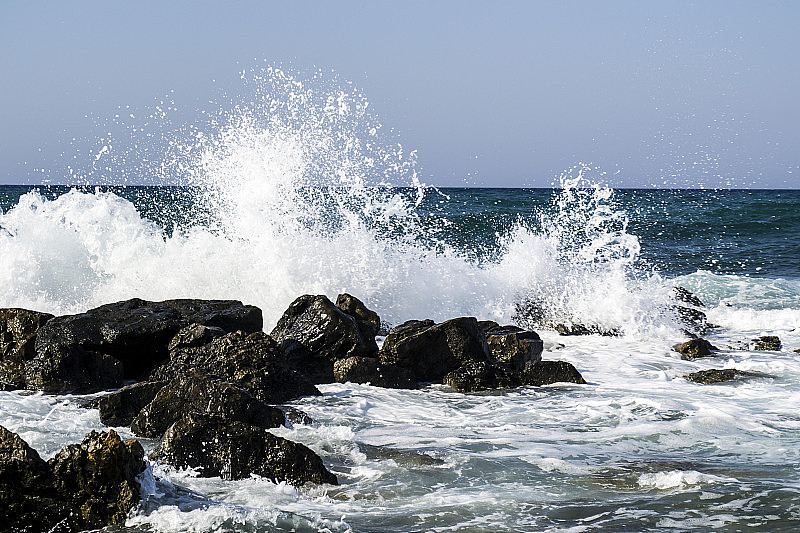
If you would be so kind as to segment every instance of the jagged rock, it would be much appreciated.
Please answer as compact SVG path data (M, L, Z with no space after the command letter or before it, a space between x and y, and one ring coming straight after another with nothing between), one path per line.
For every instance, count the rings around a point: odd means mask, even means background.
M703 308L707 306L695 295L688 290L683 287L677 286L673 288L673 294L676 300L699 308Z
M793 350L794 353L796 353L800 354L800 348Z
M54 346L77 348L110 356L120 361L123 365L125 378L138 379L168 356L167 345L181 328L193 323L222 328L226 331L241 330L247 332L261 331L263 323L260 309L234 301L208 300L169 300L161 302L150 302L139 299L130 300L104 305L81 314L57 317L49 320L40 328L35 342L37 358L42 357Z
M762 336L758 338L753 339L755 351L781 351L781 342L778 336Z
M742 378L761 377L769 377L768 375L755 372L745 371L734 369L712 369L695 372L684 376L686 380L696 383L703 384L712 384L737 380Z
M145 406L149 404L167 382L161 381L136 383L122 388L98 399L96 403L98 408L101 422L108 426L129 426L133 420Z
M338 295L335 305L345 313L355 318L361 333L365 339L374 338L380 330L381 326L381 321L379 315L375 312L367 308L363 302L350 294L345 293Z
M91 431L80 444L72 444L65 447L47 463L55 475L57 489L70 503L77 516L81 529L99 528L109 524L123 525L128 513L140 499L140 487L136 478L145 468L143 447L135 440L123 442L114 430L100 433Z
M331 383L336 381L333 362L325 358L319 357L315 357L307 347L295 339L285 339L280 343L280 347L284 354L286 362L289 368L296 370L315 384Z
M500 326L487 329L483 328L486 335L486 339L492 355L496 361L506 364L518 371L522 371L526 363L540 360L543 349L543 342L536 332L523 330L514 326Z
M719 349L706 340L701 338L695 338L683 343L673 346L673 350L681 354L681 359L689 360L712 355L712 352Z
M395 365L383 364L377 358L361 357L356 356L336 361L334 365L334 377L337 382L368 383L374 386L389 388L410 389L417 388L411 372Z
M582 384L587 384L579 372L571 363L560 361L547 361L544 360L527 364L522 374L522 378L523 384L528 385L541 386L560 382Z
M271 333L272 337L283 344L287 352L292 345L287 341L296 341L307 350L300 350L295 347L288 360L292 362L292 368L304 373L315 383L323 383L322 379L332 379L333 365L336 360L354 356L375 356L378 350L375 340L375 333L366 308L354 298L343 295L338 299L352 310L367 318L362 318L350 315L335 305L324 295L303 295L295 300L284 313Z
M217 338L225 335L226 331L221 328L194 323L187 326L178 331L169 343L167 347L169 351L181 348L185 348L201 346L209 343Z
M109 355L85 349L79 346L63 345L49 345L38 351L35 358L27 362L25 369L25 381L27 389L55 393L69 392L80 393L91 393L118 387L122 385L124 371L122 363Z
M416 381L427 382L440 382L444 376L469 361L491 361L490 351L484 334L474 317L462 317L436 324L431 320L418 321L414 320L406 322L394 328L386 338L379 354L381 363L395 365L410 371Z
M158 392L150 403L143 407L131 424L131 428L136 435L151 438L160 438L171 425L176 422L187 412L199 412L219 416L229 420L241 422L266 428L277 427L286 423L282 410L266 405L246 391L227 382L201 374L189 373L164 386Z
M300 410L290 406L284 406L280 408L284 413L287 423L293 425L297 424L304 425L313 425L313 419L306 413Z
M54 315L15 308L0 309L0 390L16 390L25 388L25 364L35 356L35 342L37 333L41 326L51 319Z
M487 390L511 388L517 387L522 384L520 373L506 365L482 361L470 361L443 377L443 383L452 387L459 392L473 392Z
M396 464L406 467L415 467L436 466L444 464L443 460L424 453L419 452L398 450L387 446L378 446L361 443L357 443L360 451L365 454L368 459L386 459L393 460Z
M156 370L150 375L151 380L171 381L194 372L216 377L242 388L266 404L280 404L304 396L321 395L319 391L306 377L288 368L283 351L273 338L262 332L257 332L246 335L241 331L228 334L202 346L176 349L170 352L170 360Z
M305 446L273 435L263 428L200 413L189 413L168 429L160 446L150 457L180 468L191 467L197 469L204 478L218 476L228 480L242 479L254 474L279 482L284 481L299 486L308 482L338 484L336 477L326 469L318 455Z
M603 336L618 336L622 334L616 329L604 329L596 325L587 326L580 324L563 324L559 323L554 326L554 329L562 336L580 336L593 335L595 334Z

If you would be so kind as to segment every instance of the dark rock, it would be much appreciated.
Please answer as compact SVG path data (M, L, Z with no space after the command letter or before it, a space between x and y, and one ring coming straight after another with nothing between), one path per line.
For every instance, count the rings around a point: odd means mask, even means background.
M676 300L690 305L695 307L702 308L706 307L704 303L696 296L685 288L679 286L673 287L673 294Z
M327 377L332 376L333 365L336 360L354 356L375 356L378 350L374 337L377 330L367 318L363 319L350 315L335 305L324 295L303 295L295 300L284 313L270 334L279 342L295 340L308 351L296 351L291 359L298 365L293 368L307 375L316 383L321 383L319 376ZM368 317L367 309L354 298L346 298L344 294L339 299L354 311ZM299 358L302 354L306 359Z
M381 326L381 321L379 315L375 312L367 308L361 300L346 293L338 295L335 305L345 313L355 318L362 335L365 339L374 338L380 330Z
M268 335L262 332L258 332L247 335L241 332L234 332L218 338L203 346L188 348L179 348L170 352L170 360L151 374L150 380L170 381L192 373L198 373L216 377L242 388L266 404L278 404L302 397L322 394L306 377L288 368L284 354L279 345Z
M284 339L279 345L285 356L285 359L289 368L294 369L300 372L314 384L331 383L336 381L333 368L333 362L325 358L314 356L306 346L294 339Z
M443 460L424 453L419 452L398 450L387 446L378 446L361 443L358 443L359 450L363 453L370 459L387 459L395 461L399 466L409 467L439 466L444 464Z
M26 389L55 393L69 392L80 393L91 393L118 387L122 385L124 371L122 363L109 355L85 349L79 346L63 345L48 345L38 351L36 357L28 362L25 369Z
M560 361L545 361L540 361L527 364L522 375L523 384L528 385L541 386L560 382L582 384L587 384L579 372L571 363Z
M691 330L693 330L702 335L711 329L717 328L716 326L708 322L706 315L703 311L696 309L679 305L674 305L672 309L677 319L684 325Z
M590 335L613 336L620 336L621 334L619 330L615 329L605 329L595 325L587 326L580 324L555 324L554 329L562 336L583 336Z
M25 364L35 357L35 342L37 333L41 326L51 319L54 315L21 309L11 308L9 309L0 309L0 390L16 390L25 388Z
M429 382L440 382L444 376L469 361L491 361L490 351L484 334L474 317L462 317L436 324L431 320L418 321L414 320L406 322L393 329L386 338L379 355L381 363L395 365L410 371L416 381Z
M47 463L56 477L55 484L60 494L67 500L74 511L73 515L81 529L99 528L109 524L123 525L128 513L140 499L140 487L136 478L145 468L143 447L135 440L123 442L113 430L101 433L93 431L86 436L81 444L68 445Z
M781 342L778 336L762 336L752 340L755 344L753 349L757 351L781 351Z
M201 300L169 300L161 302L150 302L139 299L131 300L105 305L81 314L57 317L46 322L40 329L35 342L37 358L45 354L55 346L65 346L108 355L123 363L125 378L138 379L168 356L167 345L181 328L193 323L222 328L226 331L241 330L247 332L261 331L263 324L261 312L257 307L243 305L237 301Z
M800 348L793 350L794 353L796 353L800 354Z
M97 399L97 406L101 422L108 426L129 426L133 420L145 406L149 404L166 383L162 381L142 382L126 386L110 394Z
M63 521L62 527L56 531L70 531L70 523L65 520L71 510L64 505L61 496L56 489L54 476L46 462L16 434L0 426L0 516L2 520L1 531L27 532L33 533L50 530Z
M706 340L701 338L695 338L683 343L673 346L673 350L681 354L681 359L689 360L712 355L712 352L719 349Z
M167 347L169 351L181 348L185 348L201 346L209 343L219 337L224 336L227 332L221 328L194 323L187 326L178 331L169 343Z
M491 330L486 336L487 343L495 360L508 365L514 370L522 371L527 363L541 360L541 356L543 349L543 343L538 334L532 331L511 331L511 327L506 326L502 329Z
M302 485L308 482L338 484L336 477L326 469L318 455L305 446L273 435L263 428L200 413L189 413L168 429L160 446L151 457L179 468L191 467L199 470L203 477L219 476L228 480L242 479L254 474L279 482L284 481L296 485Z
M410 371L392 364L383 364L377 358L361 357L356 356L336 361L334 365L334 377L337 382L368 383L374 386L389 388L408 389L416 388L416 383Z
M287 423L294 425L298 424L301 425L313 425L313 419L306 413L300 410L290 406L282 406L281 409L284 413Z
M266 428L277 427L286 423L282 410L267 405L253 396L248 392L227 382L201 374L189 373L169 383L159 390L151 402L142 409L131 423L131 429L139 436L151 438L160 438L169 427L176 422L187 412L199 412L219 416L228 420L237 421Z
M529 328L533 328L541 325L546 322L545 317L547 313L545 311L545 306L542 300L528 297L514 304L515 311L512 317L513 321Z
M512 388L520 386L522 382L520 373L505 365L482 361L470 361L443 377L443 383L452 387L459 392L473 392L497 389Z
M712 384L737 380L742 378L763 377L771 377L765 374L735 369L712 369L695 372L684 376L686 380L696 383L703 384Z

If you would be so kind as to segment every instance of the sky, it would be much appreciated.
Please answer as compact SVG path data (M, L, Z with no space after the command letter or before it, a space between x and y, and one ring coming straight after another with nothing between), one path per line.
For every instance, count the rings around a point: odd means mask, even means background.
M70 2L0 2L0 184L70 183L65 167L77 151L85 153L101 133L102 123L123 108L146 109L168 94L188 120L222 92L235 92L241 70L256 64L277 65L302 75L320 68L354 84L370 101L370 110L407 150L416 150L418 171L426 183L442 186L548 187L567 170L584 163L614 187L800 188L800 106L796 95L800 86L800 2L500 1L294 2L119 2L80 1Z

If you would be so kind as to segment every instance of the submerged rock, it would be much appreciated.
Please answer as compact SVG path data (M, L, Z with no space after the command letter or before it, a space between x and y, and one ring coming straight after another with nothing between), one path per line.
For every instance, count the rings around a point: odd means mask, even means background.
M527 364L522 374L522 378L523 384L528 385L540 386L562 382L580 384L586 384L586 382L578 370L570 363L563 361L547 361L544 360Z
M275 482L285 481L294 485L302 485L309 482L319 484L323 483L338 484L336 476L327 470L318 455L305 446L273 435L262 428L201 413L189 413L168 429L160 446L150 457L180 468L192 467L198 470L203 477L220 477L230 480L246 478L253 474L267 478Z
M780 351L782 345L779 337L775 336L762 336L752 340L755 344L753 350L758 351Z
M410 389L417 388L416 382L409 370L394 365L381 363L378 359L370 357L360 357L356 356L336 361L334 365L334 377L337 382L368 383L374 386L387 388Z
M673 346L673 350L681 354L681 359L689 360L712 355L712 351L719 350L705 339L699 338L695 338L686 342Z
M492 362L490 351L484 334L475 317L463 317L450 320L437 324L430 320L419 321L413 320L396 327L389 333L379 354L381 363L394 365L409 370L417 382L440 382L444 376L466 363L472 361Z
M470 361L443 377L443 383L450 386L460 392L473 392L489 390L514 388L522 385L522 378L519 372L504 364L481 361Z
M706 307L704 303L695 295L685 288L680 286L673 287L673 292L674 298L678 301L688 304L695 307L702 308Z
M129 426L133 420L145 406L151 402L156 395L164 386L167 382L161 381L136 383L122 388L98 399L95 406L99 409L100 421L107 426Z
M692 382L702 384L712 384L732 381L743 378L765 377L769 377L768 375L756 372L746 371L735 369L712 369L695 372L684 376L685 379Z
M25 367L28 361L35 357L35 342L38 331L54 315L15 308L9 308L0 310L0 390L16 390L25 388Z
M169 427L180 419L186 412L199 412L219 416L228 420L237 421L266 428L277 427L286 423L283 411L265 404L246 391L222 380L196 373L189 373L162 387L151 401L136 415L131 424L131 428L136 435L152 438L160 438Z

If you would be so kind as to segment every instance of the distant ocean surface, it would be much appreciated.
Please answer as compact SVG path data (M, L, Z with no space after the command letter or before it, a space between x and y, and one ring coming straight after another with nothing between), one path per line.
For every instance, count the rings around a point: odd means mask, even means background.
M541 323L530 324L545 340L544 358L570 361L590 385L557 385L464 395L436 385L414 392L351 384L321 385L324 396L293 402L313 417L315 424L274 431L312 447L341 481L340 487L294 488L258 478L228 482L154 464L143 504L127 521L130 531L697 531L797 531L800 527L800 257L800 190L617 190L574 181L555 189L310 187L303 184L251 181L238 188L228 181L205 187L0 187L0 305L64 314L127 298L233 298L262 307L268 332L291 301L302 294L354 293L392 325L410 319L444 319L466 315L508 323L525 321L519 310L534 300L544 313ZM0 424L19 433L46 458L101 425L96 411L79 409L79 397L1 392ZM668 309L673 286L686 287L706 302L709 321L720 326L706 337L723 350L714 357L683 362L670 346L686 339ZM694 385L681 376L700 369L730 367L761 372L770 376L718 385ZM562 337L545 326L557 320L620 329L622 337ZM779 335L783 345L780 352L752 352L750 340L764 334ZM417 452L442 460L441 464L420 460ZM158 443L144 440L148 451Z

